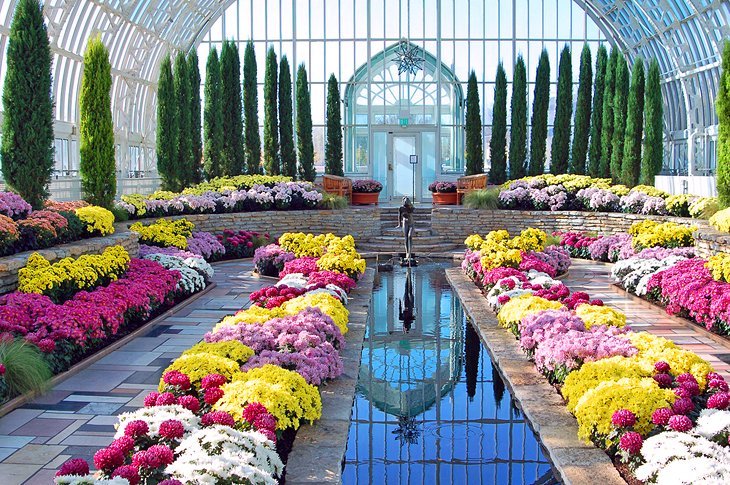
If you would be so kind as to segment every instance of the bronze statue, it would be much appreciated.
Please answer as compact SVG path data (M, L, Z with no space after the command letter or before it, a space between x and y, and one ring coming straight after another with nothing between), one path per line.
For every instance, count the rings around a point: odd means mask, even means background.
M403 233L405 241L405 247L406 251L405 260L405 265L411 266L413 262L412 251L413 219L414 206L409 197L404 196L402 205L399 209L398 216L399 214L398 227L403 227Z

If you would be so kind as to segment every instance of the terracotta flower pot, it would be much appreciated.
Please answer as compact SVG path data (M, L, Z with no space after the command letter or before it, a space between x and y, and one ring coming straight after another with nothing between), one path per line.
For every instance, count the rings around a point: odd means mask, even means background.
M364 193L354 192L352 194L352 205L361 205L378 204L379 192Z
M459 196L457 192L444 193L434 192L432 193L433 201L433 205L457 205L458 201L457 197Z

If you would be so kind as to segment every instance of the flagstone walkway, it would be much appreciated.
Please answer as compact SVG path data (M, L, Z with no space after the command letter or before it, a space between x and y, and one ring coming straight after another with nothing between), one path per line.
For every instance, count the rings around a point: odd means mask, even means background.
M149 329L147 333L136 338L75 375L60 383L44 395L0 418L0 484L5 485L27 484L52 485L55 472L63 462L72 457L86 458L91 464L94 452L112 441L117 414L140 408L145 394L156 389L163 370L184 351L196 343L224 316L240 309L248 304L248 294L270 283L251 276L252 266L250 260L219 263L215 265L217 286Z
M712 364L715 369L730 381L730 342L718 336L710 337L703 330L683 319L669 315L661 308L627 293L613 286L610 274L610 265L583 260L573 259L568 275L561 279L571 291L585 291L593 298L600 298L607 304L626 313L628 323L636 330L644 330L669 339L685 348L693 351Z

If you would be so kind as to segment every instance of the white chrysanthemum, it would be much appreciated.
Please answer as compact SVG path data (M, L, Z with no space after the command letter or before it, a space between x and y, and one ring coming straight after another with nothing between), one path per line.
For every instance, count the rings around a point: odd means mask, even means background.
M694 430L695 433L707 439L713 439L718 435L729 430L730 430L730 411L713 409L704 409L701 412Z
M301 273L291 273L286 275L274 285L278 287L281 286L286 286L294 288L306 288L308 279Z
M155 437L159 432L159 427L162 422L169 420L175 420L179 421L183 424L186 436L200 428L200 419L191 411L179 405L168 405L166 406L160 406L144 407L132 412L120 414L118 417L117 431L115 435L115 439L123 436L127 423L138 420L146 422L149 428L148 434Z
M645 463L637 468L636 476L639 480L666 485L673 484L724 484L730 482L730 452L725 448L702 437L678 432L670 431L660 433L645 440L641 450Z
M175 462L167 467L165 472L188 484L216 484L220 481L240 483L246 480L253 484L274 485L278 483L275 477L281 475L284 466L275 450L274 444L261 433L250 431L238 431L226 426L217 425L196 431L182 441L176 451L179 455Z
M188 267L197 271L208 280L212 279L214 275L214 271L213 267L202 258L191 258L183 259L183 263L188 266Z
M53 482L57 485L129 485L129 481L126 479L121 477L117 477L110 479L98 479L91 475L84 476L70 475L55 477Z

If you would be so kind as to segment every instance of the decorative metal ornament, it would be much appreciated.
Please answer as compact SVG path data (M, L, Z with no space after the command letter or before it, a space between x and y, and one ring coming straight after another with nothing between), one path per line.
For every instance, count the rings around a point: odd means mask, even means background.
M410 44L403 40L395 52L396 56L393 60L394 62L398 63L398 70L399 76L405 72L415 75L418 71L423 69L423 64L425 60L420 54L420 50L417 46Z

